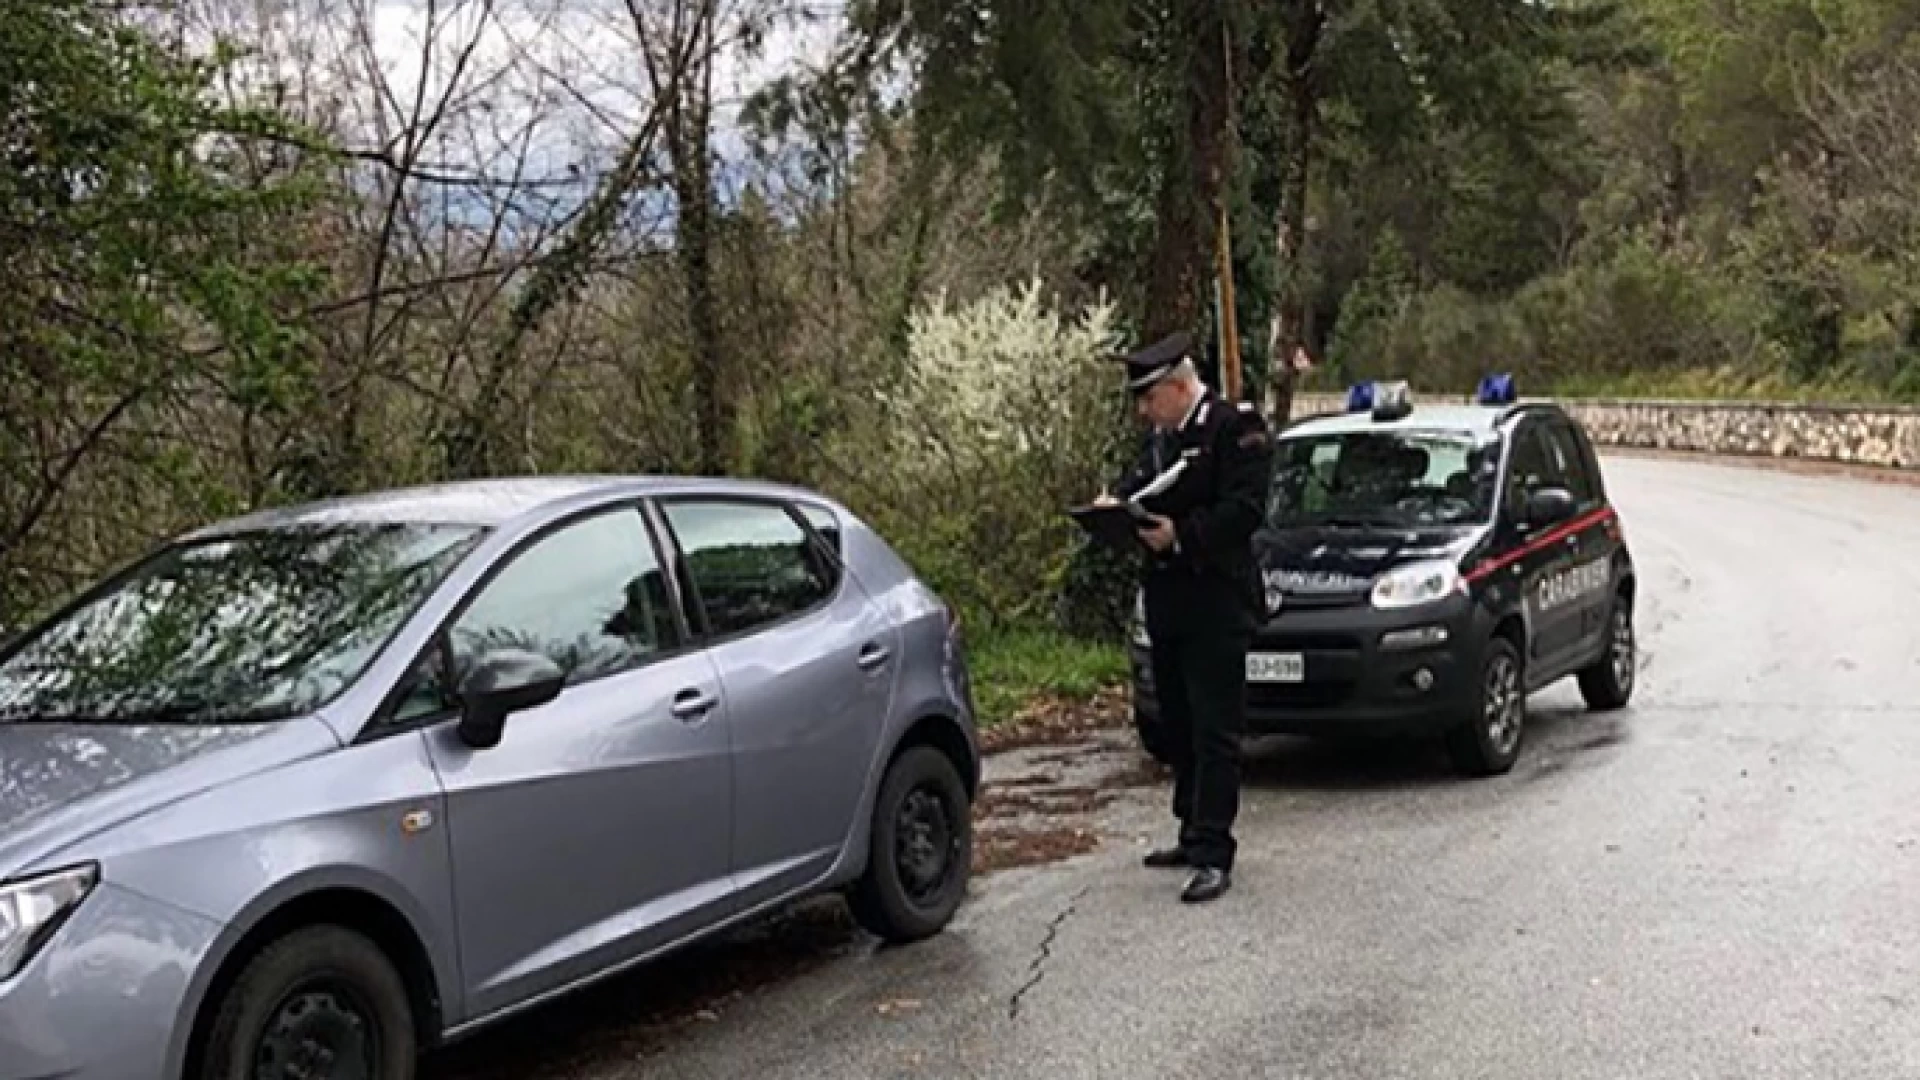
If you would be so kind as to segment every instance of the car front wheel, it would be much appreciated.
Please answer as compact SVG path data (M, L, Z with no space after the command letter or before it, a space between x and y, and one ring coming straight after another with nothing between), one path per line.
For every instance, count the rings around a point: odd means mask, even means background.
M963 899L970 876L972 852L971 806L963 781L948 756L931 747L917 745L899 756L884 778L874 810L868 867L850 894L852 912L863 928L895 944L917 941L938 933L949 923Z
M1526 693L1519 652L1505 637L1495 637L1487 645L1479 674L1471 711L1449 735L1449 750L1458 768L1473 776L1492 776L1508 772L1517 760L1523 737L1526 715Z
M219 1001L205 1047L201 1080L295 1080L299 1078L332 1078L336 1080L413 1080L418 1045L412 1012L403 981L381 950L364 936L342 928L322 926L297 931L265 948L249 962Z

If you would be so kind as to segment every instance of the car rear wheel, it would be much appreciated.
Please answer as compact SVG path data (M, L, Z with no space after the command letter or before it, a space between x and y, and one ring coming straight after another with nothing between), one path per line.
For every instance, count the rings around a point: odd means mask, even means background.
M1523 740L1526 716L1525 685L1518 651L1505 637L1495 637L1487 644L1470 714L1448 735L1449 751L1457 767L1472 776L1500 775L1510 770L1518 757Z
M1580 673L1578 681L1583 698L1590 709L1597 711L1617 710L1628 705L1635 683L1637 655L1631 598L1624 594L1616 596L1609 618L1607 647L1599 660L1591 667Z
M220 999L206 1043L200 1080L413 1080L417 1051L413 1014L402 978L377 946L362 935L337 927L303 929L273 943L252 959Z
M963 781L948 757L933 747L917 746L898 756L885 777L875 805L867 870L851 891L850 905L856 920L873 934L897 944L916 941L935 935L949 923L964 897L971 872L972 844L971 804Z

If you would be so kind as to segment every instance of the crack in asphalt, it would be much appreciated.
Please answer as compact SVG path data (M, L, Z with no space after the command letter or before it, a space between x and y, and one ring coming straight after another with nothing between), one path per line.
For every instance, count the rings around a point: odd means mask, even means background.
M1018 1020L1022 1000L1041 982L1045 975L1045 966L1052 954L1053 945L1066 920L1074 914L1078 905L1092 887L1088 885L1075 893L1051 921L1030 966L1028 979L1010 998L1008 1011L1009 1019Z

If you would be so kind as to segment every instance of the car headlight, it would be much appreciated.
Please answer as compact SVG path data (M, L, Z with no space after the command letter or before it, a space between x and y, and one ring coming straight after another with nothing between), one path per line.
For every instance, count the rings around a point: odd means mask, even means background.
M93 889L98 881L98 868L90 865L71 869L0 887L0 981L11 979L19 972Z
M1456 565L1447 560L1430 560L1405 565L1383 573L1374 581L1370 600L1375 608L1389 609L1413 607L1438 601L1457 591L1464 591L1464 581Z
M1136 592L1135 602L1131 625L1131 640L1134 645L1143 649L1151 649L1151 640L1146 625L1146 618L1143 592Z

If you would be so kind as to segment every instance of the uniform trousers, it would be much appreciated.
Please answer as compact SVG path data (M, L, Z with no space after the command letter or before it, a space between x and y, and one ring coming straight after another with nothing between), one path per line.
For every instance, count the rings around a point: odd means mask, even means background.
M1174 774L1173 812L1180 823L1180 842L1190 864L1231 870L1238 846L1232 832L1239 806L1241 779L1241 740L1245 726L1245 662L1252 634L1237 618L1228 617L1206 624L1182 619L1187 625L1151 630L1151 661L1166 756Z

